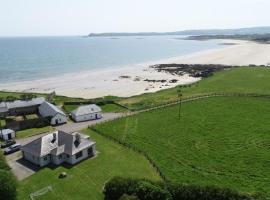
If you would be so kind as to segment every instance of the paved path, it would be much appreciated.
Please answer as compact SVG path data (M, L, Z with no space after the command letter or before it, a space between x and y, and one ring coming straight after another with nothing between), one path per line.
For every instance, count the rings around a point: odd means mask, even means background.
M74 132L79 131L93 125L107 121L109 121L125 116L125 114L123 113L103 113L103 117L101 119L97 120L88 121L76 123L73 122L69 122L66 124L59 126L56 127L56 130L60 130L64 131L68 133L70 133Z

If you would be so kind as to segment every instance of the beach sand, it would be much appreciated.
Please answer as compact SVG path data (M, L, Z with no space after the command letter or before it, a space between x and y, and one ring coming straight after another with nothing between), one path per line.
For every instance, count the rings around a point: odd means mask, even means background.
M270 63L270 44L260 44L246 41L226 40L221 40L220 43L233 43L236 45L228 45L222 48L218 49L209 50L184 56L176 57L164 60L116 69L110 69L95 71L88 71L69 74L44 79L5 84L0 84L0 90L7 91L49 93L54 91L59 95L74 97L91 98L101 97L109 95L125 97L136 95L149 92L154 92L163 89L174 87L179 84L188 84L201 80L198 78L194 78L187 75L181 76L176 76L162 72L158 72L151 68L149 68L149 65L167 63L192 64L215 64L238 65L247 65L251 64L262 65L266 65ZM174 79L178 80L175 84L170 82ZM147 79L152 80L157 80L154 82L144 81Z

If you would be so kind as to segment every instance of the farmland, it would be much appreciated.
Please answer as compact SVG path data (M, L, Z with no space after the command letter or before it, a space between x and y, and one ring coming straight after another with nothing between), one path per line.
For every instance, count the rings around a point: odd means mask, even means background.
M269 184L270 176L269 170L270 136L269 132L270 126L268 122L270 118L270 99L265 98L241 97L215 97L182 104L181 119L178 118L178 105L143 113L103 124L96 125L94 128L103 134L114 138L126 144L147 154L156 164L168 180L183 183L203 185L213 185L221 187L228 187L242 192L253 193L263 193L270 195L270 188Z
M71 168L61 166L54 168L47 167L42 169L37 173L19 183L18 191L18 199L29 199L29 195L34 192L48 186L52 186L52 190L37 199L57 199L61 200L72 199L84 199L99 200L103 199L102 189L106 181L115 176L131 177L136 178L148 178L152 180L160 180L159 176L147 160L141 155L133 151L111 141L88 130L84 132L89 135L93 140L97 142L97 146L98 156L95 158L86 160ZM63 171L67 173L68 176L64 179L59 179L58 176Z

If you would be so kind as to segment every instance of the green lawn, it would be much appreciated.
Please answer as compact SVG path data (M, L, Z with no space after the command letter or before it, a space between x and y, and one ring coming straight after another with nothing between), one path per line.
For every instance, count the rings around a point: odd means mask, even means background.
M122 107L115 104L107 104L100 106L102 110L102 112L106 113L113 112L119 113L122 112L127 112L128 110ZM64 107L65 111L69 113L78 108L81 105L65 105Z
M43 133L50 132L54 130L55 129L50 126L45 126L47 127L38 128L34 128L18 131L16 133L16 138L22 138L29 137L35 135L37 135Z
M181 120L178 119L178 106L174 106L145 113L94 126L98 131L115 138L147 153L150 158L154 160L167 179L177 182L204 185L214 185L222 187L228 187L243 192L251 193L260 192L265 193L270 196L270 159L270 99L261 98L231 97L216 97L182 104L182 111Z
M251 93L270 94L270 68L262 67L250 68L252 67L242 67L229 70L215 73L214 75L208 78L202 80L195 84L190 87L183 88L183 96L185 97L197 95L201 95L205 94L218 92L219 93L224 92L229 93L233 92L238 93ZM150 93L132 97L118 100L121 105L124 105L132 109L138 109L153 106L171 101L177 100L177 88L163 90L155 93Z
M131 150L121 146L87 129L86 133L90 135L93 140L97 142L97 150L99 153L96 158L87 160L69 169L62 167L58 167L55 169L45 168L32 176L19 183L18 192L18 199L29 199L29 194L47 186L52 186L52 192L49 192L37 199L49 199L66 200L70 199L74 200L89 199L94 200L98 199L99 200L103 199L102 189L106 181L115 176L131 177L138 178L148 178L154 180L160 180L160 179L156 172L145 158L141 155ZM67 172L68 177L64 179L58 179L58 175L63 171Z

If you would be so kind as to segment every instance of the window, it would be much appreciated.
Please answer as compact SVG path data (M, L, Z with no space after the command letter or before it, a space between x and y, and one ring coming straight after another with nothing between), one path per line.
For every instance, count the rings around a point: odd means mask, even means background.
M47 160L47 156L46 155L43 159L45 162Z
M76 154L75 155L76 159L80 158L81 156L82 158L83 153L81 152L83 151L79 152Z
M59 155L58 158L60 161L62 159L62 155Z

